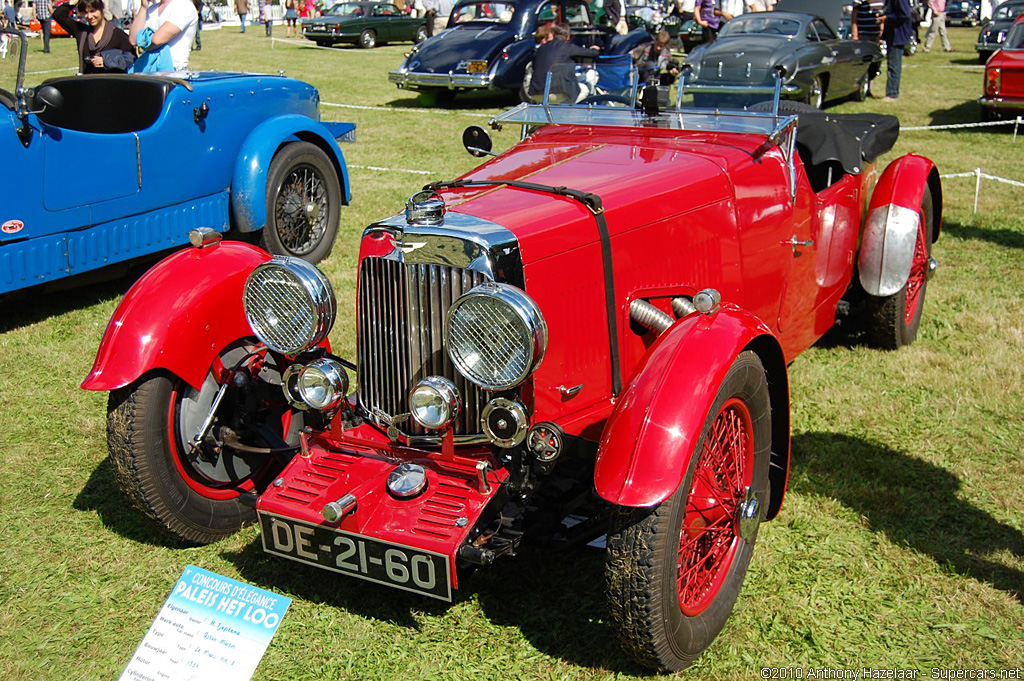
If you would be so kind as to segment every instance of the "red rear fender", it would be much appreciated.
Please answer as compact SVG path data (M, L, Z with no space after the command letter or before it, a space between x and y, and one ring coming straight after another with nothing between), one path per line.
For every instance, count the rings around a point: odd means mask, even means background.
M789 403L785 364L779 344L765 324L752 315L732 305L723 305L722 309L710 316L695 314L678 321L652 345L617 404L605 427L597 454L595 487L601 497L614 504L637 507L654 505L668 498L680 485L697 440L720 385L736 357L746 349L756 351L768 373L772 412L772 496L767 516L772 518L781 505L789 459Z
M871 295L886 296L897 292L905 285L913 261L919 221L918 216L925 189L930 188L932 197L932 240L937 240L941 226L942 206L941 183L937 169L929 159L909 153L895 160L885 169L874 190L865 222L858 254L858 275L862 288Z
M253 268L272 257L260 248L237 242L223 242L201 248L190 248L176 252L158 263L133 285L116 310L104 333L93 368L82 384L84 389L106 391L128 385L147 372L164 368L199 389L216 355L231 342L239 338L253 335L243 311L242 294L246 279Z

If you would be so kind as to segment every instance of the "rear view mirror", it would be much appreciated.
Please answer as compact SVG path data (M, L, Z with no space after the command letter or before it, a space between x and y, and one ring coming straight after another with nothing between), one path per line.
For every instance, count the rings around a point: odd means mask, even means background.
M493 145L490 137L486 130L479 126L471 126L465 129L462 137L463 145L470 154L476 157L481 157L489 155L494 156L498 155L492 149Z
M34 107L38 112L47 108L56 109L60 109L64 103L62 94L54 86L45 85L36 90L33 101Z

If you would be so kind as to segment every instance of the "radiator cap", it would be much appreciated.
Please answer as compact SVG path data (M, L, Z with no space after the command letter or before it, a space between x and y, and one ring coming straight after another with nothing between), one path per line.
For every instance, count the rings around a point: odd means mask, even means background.
M446 208L443 198L432 190L425 190L412 195L406 203L406 220L409 225L440 225L444 223L444 216Z

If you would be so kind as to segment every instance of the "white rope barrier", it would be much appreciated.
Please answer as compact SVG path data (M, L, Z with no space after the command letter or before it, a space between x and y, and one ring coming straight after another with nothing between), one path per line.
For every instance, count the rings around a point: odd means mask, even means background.
M430 171L409 169L377 167L378 166L368 166L349 164L346 167L355 169L376 171L385 172L399 172L423 175L429 175L434 174Z
M975 189L974 212L977 213L980 194L981 182L981 178L992 180L1015 187L1024 187L1024 182L1021 182L987 174L983 172L980 168L976 168L973 172L944 174L940 175L941 178L954 178L975 177Z
M954 124L923 126L915 126L901 127L899 131L912 131L975 128L1010 125L1015 125L1015 135L1016 137L1017 126L1024 122L1024 118L1019 116L1015 119L1011 120Z

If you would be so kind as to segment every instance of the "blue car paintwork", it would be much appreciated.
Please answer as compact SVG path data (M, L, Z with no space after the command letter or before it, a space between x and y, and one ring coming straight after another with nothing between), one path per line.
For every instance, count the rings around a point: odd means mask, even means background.
M336 138L353 133L353 123L326 126L319 122L319 94L311 85L280 76L221 73L192 73L163 76L96 75L54 79L43 84L78 92L88 106L108 107L76 127L74 108L56 120L50 112L28 113L23 120L33 134L25 145L17 135L23 121L5 98L0 98L0 158L6 160L0 175L5 197L0 209L0 294L48 282L187 243L189 230L199 226L246 231L262 228L266 217L266 174L272 157L281 144L301 139L317 144L336 168L344 204L350 200L347 168ZM153 118L114 132L88 131L105 114L116 117L120 111L137 105L132 101L110 101L89 97L92 88L110 86L102 79L120 79L122 86L149 95L163 87L163 102L152 101ZM204 103L208 109L205 119L196 113Z
M455 5L448 26L445 30L413 48L399 69L389 72L389 80L401 88L420 90L445 89L450 90L495 89L518 90L523 83L527 66L532 59L535 47L534 34L539 25L546 23L549 16L566 16L573 13L590 18L590 22L570 24L574 41L585 46L596 43L604 45L600 54L611 55L624 54L653 38L645 28L638 28L621 37L608 27L595 25L592 11L584 0L511 0L501 3L515 8L512 20L507 23L477 20L456 22L461 7L476 4L480 0L462 0ZM468 73L467 62L478 60L487 61L486 73L475 75Z

